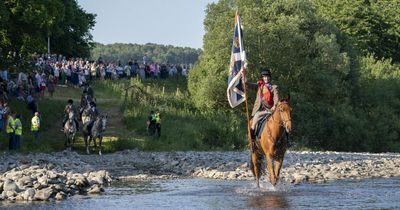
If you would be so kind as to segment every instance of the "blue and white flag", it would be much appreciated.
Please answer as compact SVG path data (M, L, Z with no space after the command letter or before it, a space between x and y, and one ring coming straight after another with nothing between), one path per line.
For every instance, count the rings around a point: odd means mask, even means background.
M246 66L246 59L244 46L243 41L243 36L242 27L240 23L240 18L237 13L235 16L235 22L234 35L233 39L231 56L229 76L228 79L228 86L227 91L228 101L231 107L233 108L246 100L243 83L245 80L243 73L243 71Z

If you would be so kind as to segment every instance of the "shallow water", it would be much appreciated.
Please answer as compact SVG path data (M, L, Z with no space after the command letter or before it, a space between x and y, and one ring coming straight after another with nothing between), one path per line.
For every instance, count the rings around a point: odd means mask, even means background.
M337 181L320 184L305 184L297 185L281 183L275 188L264 181L260 189L256 189L253 182L245 181L231 181L200 179L190 179L162 180L142 182L116 182L111 187L105 188L106 192L97 196L75 196L60 202L53 201L47 202L32 202L22 203L0 202L0 208L25 209L147 209L274 209L278 208L289 209L400 209L400 177L397 178Z

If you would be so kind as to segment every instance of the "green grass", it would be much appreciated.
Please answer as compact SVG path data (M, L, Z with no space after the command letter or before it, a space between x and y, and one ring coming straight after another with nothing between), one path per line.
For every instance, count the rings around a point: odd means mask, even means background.
M108 125L103 137L103 152L108 153L126 149L135 149L156 151L215 150L228 150L242 148L246 141L242 128L245 118L239 116L235 113L200 112L192 104L188 93L186 80L174 78L164 80L146 80L142 81L138 79L111 81L97 81L92 83L97 105L101 113L108 115ZM78 88L68 87L58 87L52 99L48 95L38 103L42 118L41 137L39 141L34 140L30 128L30 121L33 115L27 108L25 102L14 99L10 102L10 108L22 114L23 136L21 152L50 152L63 150L65 137L60 130L63 110L68 99L72 98L78 107L82 90ZM146 123L150 110L160 109L162 117L162 136L158 138L148 135ZM75 150L83 153L85 149L82 135L79 131L76 137ZM0 142L1 150L8 150L8 140ZM1 139L8 139L3 131Z
M133 132L135 137L125 139L127 143L131 141L134 146L140 145L139 149L148 150L206 150L223 149L228 150L242 148L245 143L245 138L240 126L244 124L244 118L240 118L235 113L201 112L196 109L191 102L187 89L187 85L185 80L177 80L173 78L159 81L149 80L142 81L138 80L133 80L120 85L114 89L124 95L123 117L125 125ZM147 132L146 121L151 110L156 110L160 110L162 117L162 134L160 138L150 137ZM131 87L128 92L123 91L125 87Z
M55 100L42 99L40 102L39 108L42 115L41 136L40 140L34 140L32 134L30 130L30 121L33 116L32 112L28 110L26 102L18 100L14 98L10 102L10 108L16 112L21 114L21 121L23 126L22 145L22 152L28 152L32 151L41 152L50 152L60 150L63 148L63 135L59 130L61 127L61 115L64 105L63 101ZM3 151L8 149L8 137L3 131L1 134L6 140L0 142L0 147ZM56 112L56 110L61 110L60 112Z

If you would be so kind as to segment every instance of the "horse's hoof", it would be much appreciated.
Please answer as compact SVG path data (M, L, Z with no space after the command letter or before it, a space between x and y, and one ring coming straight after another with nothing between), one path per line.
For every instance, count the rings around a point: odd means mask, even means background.
M102 155L102 153L103 152L99 151L99 155Z
M89 156L90 152L88 148L87 151L86 151Z

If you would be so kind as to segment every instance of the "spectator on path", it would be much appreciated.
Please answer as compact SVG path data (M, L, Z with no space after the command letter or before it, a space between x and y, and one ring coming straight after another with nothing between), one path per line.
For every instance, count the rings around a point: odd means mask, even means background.
M54 84L58 84L58 82L60 79L60 73L61 67L60 69L60 65L57 61L57 63L54 69Z
M188 74L186 67L187 66L183 66L182 71L182 76L187 77L188 76L187 72Z
M147 54L144 54L143 59L143 65L145 65L145 67L148 63L148 59Z
M47 87L50 97L53 98L53 95L55 91L55 80L53 76L51 75L49 75L48 84L47 82Z
M126 77L129 79L131 76L131 67L128 63L127 65L125 65L124 69Z

